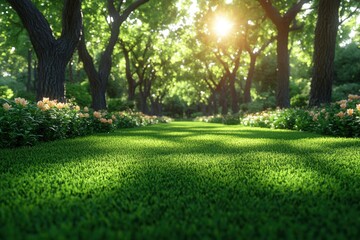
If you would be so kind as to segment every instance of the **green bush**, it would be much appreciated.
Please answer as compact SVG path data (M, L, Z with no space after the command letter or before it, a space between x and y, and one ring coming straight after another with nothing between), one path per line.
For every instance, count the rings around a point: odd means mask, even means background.
M308 106L308 95L300 94L296 94L298 95L293 96L290 101L290 103L291 107L295 108L299 108Z
M35 104L29 102L21 97L13 100L0 99L1 108L0 109L0 148L7 147L14 147L27 145L29 146L33 145L39 141L49 141L87 135L97 132L110 132L117 128L137 127L162 122L167 122L171 120L165 117L159 120L156 116L147 116L143 114L130 111L120 112L114 114L106 111L94 111L90 110L86 107L82 109L77 105L59 103L45 98Z
M129 109L133 109L135 108L135 104L134 101L130 101L124 100L120 98L109 98L107 102L108 104L108 111L111 112L121 111L125 111Z
M7 86L0 86L0 98L11 99L14 95L14 93L12 89Z
M346 84L345 84L334 87L332 95L332 100L335 101L339 101L343 99L346 99L349 93L354 94L360 94L360 83L348 83Z
M309 131L327 135L346 137L360 137L360 96L356 95L349 95L347 100L342 100L322 108L302 109L288 109L272 111L266 111L248 115L242 119L241 123L246 126L263 127L295 130L304 131Z
M265 95L260 96L252 102L239 105L242 112L254 113L262 111L268 109L273 109L276 107L275 98L274 96L267 94L263 94Z
M228 125L236 125L240 124L240 120L239 115L236 114L232 115L228 114L228 115L223 116L223 124Z
M82 107L89 106L91 105L92 100L91 96L89 92L89 88L88 83L84 82L82 83L67 83L66 86L66 98L68 99L72 99L73 102Z

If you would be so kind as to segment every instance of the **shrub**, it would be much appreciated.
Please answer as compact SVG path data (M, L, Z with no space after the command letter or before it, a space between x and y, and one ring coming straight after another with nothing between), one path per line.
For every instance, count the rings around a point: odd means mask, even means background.
M232 115L228 114L228 115L223 116L223 120L222 122L226 125L236 125L240 124L240 120L239 115L236 114Z
M129 101L125 100L125 101L120 98L111 98L107 100L108 104L108 111L111 112L121 111L125 111L129 109L133 109L135 108L135 104L134 101Z
M10 99L11 98L14 96L14 93L12 89L7 86L0 86L0 98Z
M329 135L345 137L360 137L360 96L350 94L347 100L342 100L327 106L321 108L303 109L288 109L272 111L266 111L248 115L242 119L241 123L246 126L264 127L273 128L289 129L303 131L309 131Z
M137 127L162 122L167 122L171 120L165 117L160 120L154 116L149 116L131 111L121 112L113 114L106 111L94 111L90 110L86 107L82 109L77 105L60 103L45 98L35 104L31 104L26 100L22 98L17 98L13 100L0 99L1 106L0 109L0 147L14 147L28 145L33 145L39 141L49 141L87 135L97 132L110 132L117 128Z
M72 99L73 102L78 105L82 107L89 106L91 105L91 96L88 89L89 88L88 83L84 83L67 83L66 86L66 98L68 99Z

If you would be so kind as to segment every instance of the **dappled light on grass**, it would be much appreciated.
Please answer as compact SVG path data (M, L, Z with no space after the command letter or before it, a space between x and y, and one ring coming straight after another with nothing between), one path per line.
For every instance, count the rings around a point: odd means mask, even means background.
M137 129L125 129L111 133L42 144L31 148L21 148L14 150L1 150L0 173L0 201L4 204L0 210L1 238L66 238L76 236L87 239L104 238L230 238L264 238L268 239L289 238L354 238L359 235L360 195L360 178L359 174L360 140L323 137L319 135L281 130L275 130L190 122L175 122L168 125L154 125Z

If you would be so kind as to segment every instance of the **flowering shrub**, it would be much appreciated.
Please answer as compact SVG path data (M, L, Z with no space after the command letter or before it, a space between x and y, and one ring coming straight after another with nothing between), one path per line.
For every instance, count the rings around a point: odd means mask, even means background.
M33 145L39 141L49 141L87 135L97 132L109 132L119 128L125 128L143 126L163 122L170 122L169 118L160 118L130 111L114 113L110 113L106 111L93 111L86 107L82 109L78 106L73 104L66 104L44 98L43 100L33 104L22 98L16 98L12 101L0 99L0 148L7 147L13 147L27 145Z
M266 111L254 114L250 114L243 118L241 122L244 126L266 127L270 128L289 129L304 131L310 131L322 134L346 137L360 137L360 96L350 94L347 100L342 100L322 108L302 109L286 109L282 110L278 109L274 111Z
M240 118L238 114L232 114L234 115L229 114L222 116L223 115L207 116L199 116L194 119L194 121L202 122L215 123L222 123L226 125L236 125L240 124Z
M194 121L202 122L215 123L223 123L223 116L221 115L216 115L214 116L200 116L195 118Z

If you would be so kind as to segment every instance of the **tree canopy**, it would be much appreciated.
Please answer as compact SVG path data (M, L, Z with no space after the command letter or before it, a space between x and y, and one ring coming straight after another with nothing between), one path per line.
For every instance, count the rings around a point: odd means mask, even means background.
M80 1L63 1L64 5L48 0L28 0L16 1L8 0L0 4L0 84L14 92L13 96L23 96L35 99L46 97L60 100L75 97L73 101L99 109L120 110L126 108L134 108L149 114L177 116L181 117L196 114L236 113L240 111L261 110L271 107L307 106L307 104L327 103L331 97L331 91L343 85L354 84L359 86L360 66L360 37L360 2L344 0L334 7L338 10L331 16L325 13L334 23L335 38L328 51L315 48L325 37L320 32L323 13L328 5L319 0L269 1L233 0L216 1L182 0L160 1L149 0L117 1L82 1L80 14ZM325 66L318 57L317 51L324 52L325 63L332 63L334 69L323 77L325 82L316 79L321 76L317 66ZM327 81L327 101L320 100L321 96L314 93L322 93ZM27 17L35 13L39 21L31 20ZM352 87L357 94L360 88ZM39 35L39 25L44 27Z

